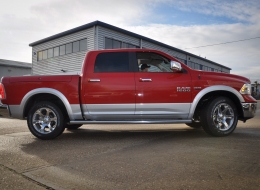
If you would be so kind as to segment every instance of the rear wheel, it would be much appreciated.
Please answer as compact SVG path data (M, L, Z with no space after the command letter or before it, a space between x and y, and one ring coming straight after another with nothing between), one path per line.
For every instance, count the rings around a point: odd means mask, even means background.
M45 102L40 102L34 105L31 109L28 114L27 121L28 127L32 134L38 138L41 139L45 140L49 139L53 139L61 135L65 128L64 125L64 117L59 107L52 103L47 101L43 101Z
M237 125L238 120L238 116L236 107L232 101L229 98L225 97L219 97L214 99L206 105L201 116L201 120L203 129L209 134L213 136L226 136L232 133L235 129Z

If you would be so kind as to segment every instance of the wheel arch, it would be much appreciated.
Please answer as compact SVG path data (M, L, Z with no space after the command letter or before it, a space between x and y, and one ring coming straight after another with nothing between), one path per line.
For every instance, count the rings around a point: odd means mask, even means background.
M243 111L242 107L241 102L244 102L244 98L242 96L238 91L231 87L222 85L216 85L218 86L214 86L208 87L199 92L194 99L190 109L189 119L192 119L195 113L203 106L204 102L206 102L212 98L213 97L218 97L223 96L227 97L232 101L233 101L235 105L237 108L238 114L239 116L243 116Z
M33 104L37 103L35 102L45 101L49 101L60 107L64 115L64 117L72 119L74 119L73 116L71 107L69 102L67 99L61 92L54 89L48 88L37 88L39 89L35 89L27 93L23 98L20 105L21 107L23 119L25 117L27 117L29 111Z

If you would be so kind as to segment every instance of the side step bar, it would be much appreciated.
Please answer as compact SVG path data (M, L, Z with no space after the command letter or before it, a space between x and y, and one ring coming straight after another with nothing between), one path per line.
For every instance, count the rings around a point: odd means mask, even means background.
M68 123L69 125L78 124L173 124L188 123L192 123L192 120L153 120L155 121L151 120L128 120L110 121L103 121L85 120L82 120L78 121L71 121Z

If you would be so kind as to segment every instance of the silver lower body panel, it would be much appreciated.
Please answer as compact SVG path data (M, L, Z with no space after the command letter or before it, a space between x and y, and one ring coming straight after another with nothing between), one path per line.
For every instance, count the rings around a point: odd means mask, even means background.
M86 120L133 120L131 119L138 120L146 120L159 119L157 120L163 119L163 120L167 119L172 120L187 119L188 117L191 104L189 103L147 103L143 104L140 103L136 104L83 104L82 107L84 112L84 116Z

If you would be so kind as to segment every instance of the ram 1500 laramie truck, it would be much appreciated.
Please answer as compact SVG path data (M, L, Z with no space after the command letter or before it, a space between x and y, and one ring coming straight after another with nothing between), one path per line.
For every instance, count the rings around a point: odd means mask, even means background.
M230 134L235 130L238 120L244 121L255 116L257 102L251 95L251 85L248 79L240 76L216 72L210 72L191 69L173 57L160 51L148 49L116 49L114 50L101 50L91 51L87 53L83 62L81 73L64 75L42 76L3 77L0 84L0 99L8 108L11 117L23 119L27 119L28 126L33 135L41 139L52 139L62 134L65 128L76 129L84 124L127 123L141 124L166 123L185 123L189 126L195 128L201 127L209 134L213 136L225 136Z

